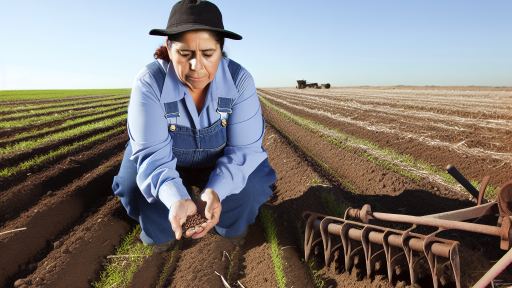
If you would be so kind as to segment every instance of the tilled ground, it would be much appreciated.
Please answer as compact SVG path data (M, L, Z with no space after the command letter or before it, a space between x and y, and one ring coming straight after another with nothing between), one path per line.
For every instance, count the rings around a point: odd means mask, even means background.
M98 280L107 256L112 255L122 239L137 223L129 218L117 198L112 195L111 186L113 177L117 174L128 137L126 133L118 133L108 139L76 150L72 155L51 160L27 173L22 173L3 180L0 195L0 232L21 228L26 230L0 235L0 287L90 287L90 283ZM326 192L334 196L336 202L358 207L370 202L374 211L423 215L467 207L474 205L461 191L424 180L417 182L363 159L351 152L342 149L289 121L262 104L262 109L266 122L266 131L263 144L268 153L271 166L277 171L278 181L272 186L274 194L263 207L275 211L279 243L282 248L287 287L315 287L313 274L303 259L299 226L305 228L301 216L304 211L327 213L319 195ZM212 232L199 240L182 239L165 276L164 287L224 287L218 274L226 276L232 261L229 283L235 288L238 280L246 287L277 287L270 249L258 216L256 223L250 226L246 244L239 247ZM445 237L461 242L461 267L463 287L470 287L505 253L498 249L499 238L456 232ZM323 269L319 275L327 287L390 287L382 268L373 279L367 278L360 260L350 272L345 271L338 260L328 269ZM130 287L156 287L163 268L170 259L170 252L150 256L136 272ZM409 286L408 271L397 271L396 279L391 286L402 287ZM433 287L427 268L420 276L420 287ZM295 111L300 116L314 121L323 120L305 112ZM453 287L448 272L441 282L441 287ZM313 269L319 270L322 266L321 255L317 255ZM500 275L500 279L512 281L509 270ZM488 216L483 223L495 224L496 219ZM415 150L418 156L433 152L425 149L423 154ZM319 164L317 159L329 166L330 170ZM224 254L233 255L231 260ZM385 136L385 141L393 142Z
M356 89L351 90L335 89L331 91L311 89L300 90L296 89L260 89L261 95L274 106L322 125L377 144L381 147L391 149L401 154L409 155L443 169L449 164L455 165L468 179L481 181L484 175L491 175L491 185L499 187L512 178L512 92L503 91L497 92L477 92L443 91L447 93L423 91L397 93L388 91Z

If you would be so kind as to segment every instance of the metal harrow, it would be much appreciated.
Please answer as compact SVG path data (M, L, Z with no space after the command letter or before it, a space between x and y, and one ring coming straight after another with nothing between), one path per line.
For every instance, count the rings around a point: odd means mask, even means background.
M304 249L306 262L316 247L322 247L326 265L329 266L336 251L340 251L340 255L344 256L344 267L349 272L354 263L354 257L358 255L363 256L366 263L367 276L371 277L375 271L375 263L380 259L386 259L387 271L389 283L393 281L393 272L396 266L405 261L408 265L411 283L416 283L418 279L415 269L422 258L426 258L430 268L434 287L438 288L438 279L437 268L439 257L448 259L453 270L454 280L457 288L461 287L460 276L460 266L457 241L443 239L436 236L439 232L452 229L467 231L497 236L501 238L500 249L510 250L512 235L511 225L512 207L512 181L507 182L499 191L497 202L488 202L483 197L489 178L485 176L479 192L453 166L449 165L448 172L462 184L478 201L477 206L438 214L428 215L420 217L407 215L372 212L370 205L364 205L362 209L348 208L343 219L315 213L307 211L303 213L303 218L307 221L305 233ZM512 262L512 249L495 264L474 287L485 287ZM405 231L368 224L371 219L407 223L414 225ZM496 213L500 215L497 226L470 223L462 221ZM437 231L427 235L412 232L419 225L438 227ZM341 237L341 243L332 247L333 237ZM422 253L420 257L413 257L413 251ZM382 249L374 249L378 245L382 245ZM363 222L358 222L349 219L356 219ZM359 241L363 245L355 245Z

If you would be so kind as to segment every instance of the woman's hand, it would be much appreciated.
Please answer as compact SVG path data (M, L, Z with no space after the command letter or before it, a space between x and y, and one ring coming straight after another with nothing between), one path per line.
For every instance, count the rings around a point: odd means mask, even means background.
M207 188L201 193L199 198L197 201L197 208L199 213L204 217L209 220L200 227L204 228L202 232L198 231L192 237L193 239L197 239L202 237L219 222L220 215L222 210L222 206L220 202L219 198L216 192L212 188Z
M188 199L182 199L173 203L170 208L169 219L171 224L177 240L179 240L183 233L182 228L182 224L186 222L186 218L197 213L197 209L196 205L192 200ZM195 231L191 229L187 230L184 237L188 238L193 235L197 232L202 232L202 228L199 228L201 231Z

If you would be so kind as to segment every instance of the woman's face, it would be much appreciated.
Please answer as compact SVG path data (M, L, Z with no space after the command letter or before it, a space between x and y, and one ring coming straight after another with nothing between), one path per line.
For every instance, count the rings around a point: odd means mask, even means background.
M214 79L216 71L222 56L222 52L220 46L210 35L207 31L188 31L178 41L166 44L169 51L169 56L173 64L176 73L179 79L190 89L203 89Z

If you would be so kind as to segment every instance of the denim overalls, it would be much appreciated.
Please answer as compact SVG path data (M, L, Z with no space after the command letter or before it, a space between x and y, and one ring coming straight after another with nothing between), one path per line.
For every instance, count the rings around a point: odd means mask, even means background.
M191 186L196 186L202 191L205 187L218 159L223 156L224 148L227 143L226 127L233 104L234 98L219 97L217 112L219 113L219 119L209 127L201 129L195 129L176 124L180 113L177 101L163 103L168 124L169 132L173 140L172 152L177 159L177 170L184 185L193 198ZM132 154L132 147L128 142L119 173L114 179L112 187L115 195L119 196L122 203L129 215L140 223L142 228L141 239L147 244L157 244L173 240L175 236L168 218L169 210L160 200L150 204L136 185L137 166L130 158ZM228 196L222 201L222 210L219 222L215 227L216 232L225 237L231 237L241 234L248 225L254 223L259 207L273 194L269 186L277 181L275 172L270 166L267 158L249 175L246 185L239 193ZM146 66L156 81L161 91L165 77L165 71L156 61ZM230 61L228 67L233 79L240 68L238 63Z

